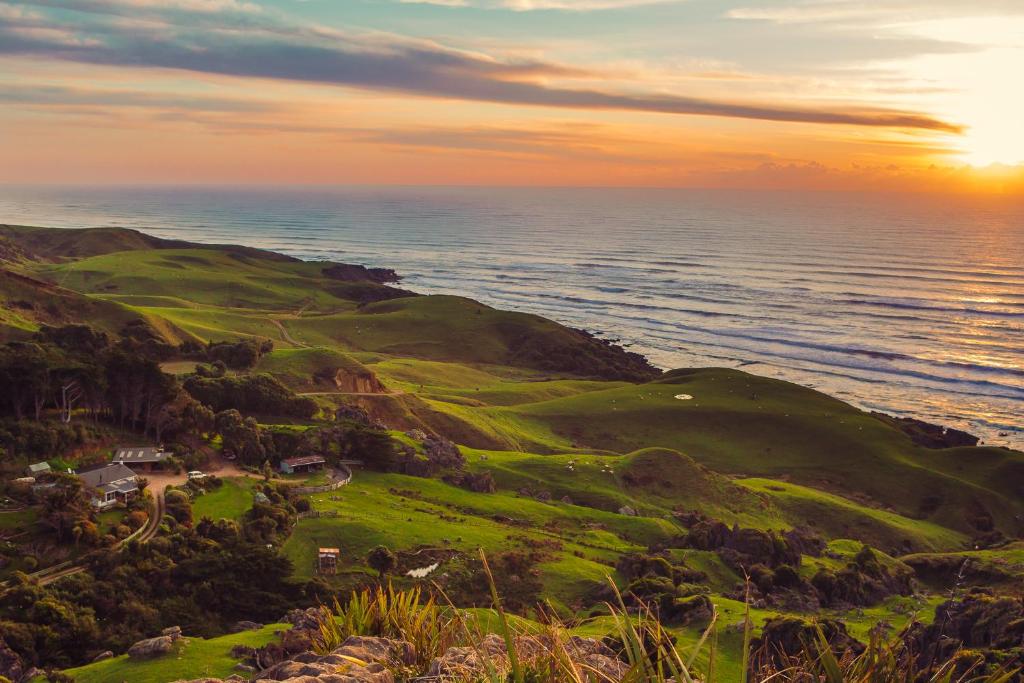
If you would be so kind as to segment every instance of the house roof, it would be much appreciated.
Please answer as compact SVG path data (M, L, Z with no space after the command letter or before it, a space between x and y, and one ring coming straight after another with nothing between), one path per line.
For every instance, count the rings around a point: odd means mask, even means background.
M315 456L306 456L287 459L283 460L283 462L291 467L325 463L326 461L323 457L314 455Z
M119 463L108 464L87 470L76 472L76 474L82 481L85 486L89 488L97 488L109 484L131 479L134 480L136 475L132 470L123 464Z
M122 462L127 464L142 463L157 463L166 460L169 454L162 451L161 449L153 447L131 447L127 448L119 448L116 452L112 460L114 462Z
M339 555L341 550L337 548L319 548L319 555Z
M138 491L138 483L134 480L122 480L106 484L102 484L96 488L103 493L115 492L120 493L130 493Z
M47 472L51 471L50 465L46 462L40 462L29 465L28 470L34 474L38 473Z

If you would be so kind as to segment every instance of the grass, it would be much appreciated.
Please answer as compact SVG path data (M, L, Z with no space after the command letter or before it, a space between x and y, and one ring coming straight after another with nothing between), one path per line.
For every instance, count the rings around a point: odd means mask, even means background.
M774 503L794 524L811 519L815 528L827 538L857 538L875 547L903 553L908 547L931 550L961 547L968 539L967 535L928 521L908 518L895 513L866 506L838 496L795 484L765 479L752 478L736 480L738 484L763 495Z
M253 506L253 489L258 480L247 477L230 477L221 479L222 485L217 489L197 497L192 503L193 515L195 521L206 517L216 520L220 518L238 520Z
M472 470L491 472L500 488L515 491L523 488L550 491L556 500L568 495L574 503L601 510L614 512L627 505L645 515L661 517L670 516L674 509L700 509L707 514L724 520L764 528L785 526L785 522L771 506L727 478L704 469L680 453L663 449L647 449L623 456L583 454L544 455L464 449Z
M0 532L14 532L27 529L37 523L39 516L39 509L30 507L21 510L6 512L0 511Z
M124 681L139 683L159 683L182 679L207 678L224 678L236 672L233 667L240 661L230 656L231 649L235 646L261 647L276 640L276 633L291 627L287 624L272 624L255 631L248 631L209 639L189 638L166 655L150 660L132 660L124 655L64 671L78 683L120 683Z
M1024 465L1024 455L996 449L969 449L974 467L951 468L948 454L917 448L900 432L869 415L826 395L788 383L721 368L674 372L659 382L613 388L524 405L475 409L492 425L499 425L549 452L590 449L623 453L647 447L675 449L718 472L742 476L789 479L797 483L859 499L873 507L887 506L905 517L918 517L929 501L937 501L926 516L932 523L962 531L968 531L962 510L983 507L1003 526L1012 527L1024 506L1019 496L1012 495L1012 480L996 482L992 471L1010 475ZM693 400L675 400L677 394L691 394Z
M678 528L666 520L630 517L561 503L546 503L505 493L477 494L437 481L404 476L359 471L351 484L338 492L310 496L315 510L336 511L339 516L301 519L284 547L284 553L293 561L298 578L311 578L318 546L341 547L344 570L368 573L365 557L372 548L384 543L394 550L410 550L423 547L446 548L469 554L482 547L491 552L522 549L523 539L556 544L544 566L545 585L552 591L549 597L569 605L591 587L593 577L613 571L610 566L620 553L644 548L648 543L669 538Z
M116 530L119 525L123 524L126 516L126 510L115 508L113 509L104 511L97 514L97 525L100 535L111 534Z
M293 388L316 386L312 377L318 370L333 369L341 369L350 374L369 374L367 367L347 354L326 347L314 348L286 348L276 349L271 353L262 357L254 371L271 374Z

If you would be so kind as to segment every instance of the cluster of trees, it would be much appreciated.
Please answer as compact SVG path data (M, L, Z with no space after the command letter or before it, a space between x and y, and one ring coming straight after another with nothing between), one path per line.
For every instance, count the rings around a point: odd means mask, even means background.
M314 416L318 409L316 402L309 398L298 396L274 377L266 374L208 377L194 375L185 380L183 387L193 397L217 412L232 409L242 412L293 417L308 419Z
M104 650L124 651L133 643L171 625L179 625L189 634L211 636L225 632L237 620L272 622L294 606L308 603L301 585L289 581L292 569L289 561L264 545L247 542L234 522L205 520L192 529L179 524L176 533L141 545L134 545L119 553L99 552L90 557L89 570L44 588L24 580L0 596L0 632L9 647L29 665L71 666L85 662Z
M213 342L205 345L198 342L190 341L183 344L178 348L179 353L185 357L217 364L222 364L226 367L237 370L251 369L259 362L260 358L273 350L273 341L265 339L258 340L252 339L233 342Z
M74 422L70 424L26 420L20 421L9 418L0 420L0 457L5 452L19 455L31 460L52 459L54 454L63 453L95 443L104 438L107 430L101 425L87 422Z
M268 427L260 425L254 418L243 416L238 410L231 409L215 414L214 429L222 437L222 451L237 458L240 463L256 467L268 462L276 466L282 458L318 454L330 460L354 459L362 461L372 468L382 471L396 471L403 458L395 448L395 443L387 433L367 426L353 423L339 423L307 428L291 428L283 426Z
M20 421L30 419L38 421L54 413L60 422L68 424L78 412L84 413L93 421L103 418L124 429L128 428L151 435L158 440L184 430L205 431L212 422L212 412L185 392L175 378L162 372L158 360L152 356L146 343L128 335L115 342L107 335L83 325L73 325L60 328L46 328L30 342L12 342L0 347L0 385L7 389L0 393L0 416ZM129 326L126 330L139 330L138 326Z

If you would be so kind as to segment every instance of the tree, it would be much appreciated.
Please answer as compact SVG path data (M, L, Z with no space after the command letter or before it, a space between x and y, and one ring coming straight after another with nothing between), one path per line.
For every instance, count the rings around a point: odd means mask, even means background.
M56 486L48 490L43 508L42 520L53 529L59 541L64 542L81 538L87 530L83 528L77 534L74 530L89 518L90 510L90 499L80 480L75 477L66 475L59 475L59 480Z
M371 550L368 556L368 565L379 573L380 578L383 579L388 573L394 569L397 564L397 557L390 549L382 545Z
M243 418L237 410L227 410L219 413L215 416L215 430L221 435L223 450L236 455L242 463L253 466L260 464L266 459L266 449L261 438L261 430L257 422L252 418Z

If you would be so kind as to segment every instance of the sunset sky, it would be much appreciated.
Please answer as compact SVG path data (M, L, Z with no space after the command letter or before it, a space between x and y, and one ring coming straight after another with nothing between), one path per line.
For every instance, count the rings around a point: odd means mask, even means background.
M0 183L337 183L621 185L1024 192L1024 0L337 0L0 0Z

